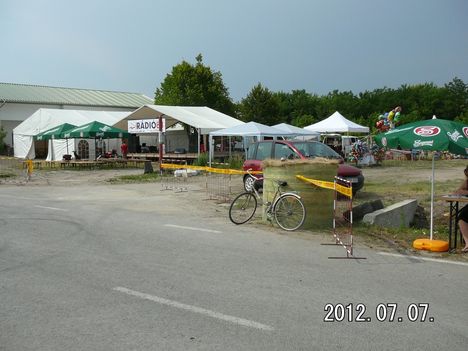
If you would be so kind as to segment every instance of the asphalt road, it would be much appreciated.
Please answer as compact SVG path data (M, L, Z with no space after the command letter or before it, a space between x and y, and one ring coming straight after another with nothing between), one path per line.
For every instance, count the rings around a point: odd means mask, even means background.
M356 249L357 255L368 258L364 260L327 259L330 256L344 256L343 248L319 245L330 238L326 235L304 239L282 233L267 226L247 225L235 226L228 221L226 207L204 199L200 193L184 193L162 192L157 185L72 185L68 186L0 186L0 350L323 350L466 350L468 343L468 265L426 261L405 257L390 256L362 247ZM327 316L336 321L324 322Z

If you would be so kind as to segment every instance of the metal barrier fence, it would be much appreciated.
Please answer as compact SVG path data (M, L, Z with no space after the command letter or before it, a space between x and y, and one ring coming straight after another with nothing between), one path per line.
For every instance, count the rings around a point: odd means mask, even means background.
M333 222L333 236L336 242L332 243L325 243L321 245L343 246L346 251L346 257L328 257L331 259L347 258L362 259L362 257L355 257L353 251L353 230L352 232L353 223L352 208L353 204L352 183L339 177L335 177L334 182L325 181L307 178L301 175L296 175L297 178L301 180L322 188L325 188L334 191Z
M346 258L351 259L365 259L362 257L358 257L354 256L353 247L353 213L352 209L353 205L352 192L352 183L339 177L335 177L334 184L334 195L333 234L335 241L334 245L341 245L346 251L346 257L328 257L332 259Z
M161 185L161 191L170 190L175 192L196 191L205 191L209 199L224 202L229 202L232 198L243 190L242 176L244 172L236 170L186 165L176 164L162 164L162 169L160 181Z

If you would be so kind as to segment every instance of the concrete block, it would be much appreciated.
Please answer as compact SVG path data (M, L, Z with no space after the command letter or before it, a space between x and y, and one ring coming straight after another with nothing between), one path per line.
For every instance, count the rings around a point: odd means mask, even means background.
M409 227L411 222L412 222L418 205L416 199L408 199L376 211L364 215L363 222L384 227L391 227L396 228L405 227Z

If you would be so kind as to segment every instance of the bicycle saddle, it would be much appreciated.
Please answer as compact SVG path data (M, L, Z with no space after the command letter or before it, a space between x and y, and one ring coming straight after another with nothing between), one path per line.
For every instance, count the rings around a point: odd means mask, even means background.
M287 182L286 181L278 180L277 181L277 182L279 186L284 186L282 187L287 186Z

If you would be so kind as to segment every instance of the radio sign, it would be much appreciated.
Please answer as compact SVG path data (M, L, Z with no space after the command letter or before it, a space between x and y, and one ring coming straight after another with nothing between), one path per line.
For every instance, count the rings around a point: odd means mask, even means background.
M158 133L160 132L159 127L159 119L142 119L140 120L128 120L128 132L132 134L154 133ZM162 132L165 132L165 120L163 117L162 122Z

